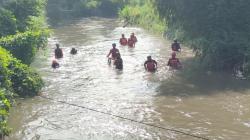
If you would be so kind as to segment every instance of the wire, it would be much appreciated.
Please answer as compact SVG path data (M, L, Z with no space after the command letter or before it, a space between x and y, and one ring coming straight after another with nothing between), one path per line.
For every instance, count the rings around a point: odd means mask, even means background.
M205 140L209 140L208 138L192 134L178 130L169 128L167 128L160 126L155 125L146 123L139 121L131 119L121 116L110 113L109 113L102 111L97 110L92 108L87 108L89 107L82 106L75 104L70 103L63 101L53 100L55 99L47 97L40 95L38 95L42 98L53 101L60 103L65 104L72 106L73 106L85 109L95 112L102 113L100 114L105 114L111 116L125 120L132 121L130 122L135 122L141 124L153 127L165 130L170 131L184 135L192 137L199 139Z

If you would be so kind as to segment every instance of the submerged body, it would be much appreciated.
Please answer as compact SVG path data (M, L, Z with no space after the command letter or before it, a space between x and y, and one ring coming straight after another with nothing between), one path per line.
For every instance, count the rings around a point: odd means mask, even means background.
M56 44L56 49L54 50L55 58L57 58L58 59L63 57L63 52L61 48L60 49L59 44Z
M147 70L149 72L155 72L157 69L157 62L150 57L152 56L148 56L147 59L147 61L145 61L144 66L145 70Z
M53 60L52 63L51 67L55 69L58 68L59 68L59 63L55 60Z
M172 68L175 69L181 69L182 67L182 66L178 58L176 58L176 53L172 53L172 57L168 60L168 64L167 65Z
M128 43L127 37L126 39L124 34L122 34L122 38L120 38L120 41L119 41L122 46L126 46Z
M72 55L73 55L77 54L77 50L74 48L72 48L70 52Z

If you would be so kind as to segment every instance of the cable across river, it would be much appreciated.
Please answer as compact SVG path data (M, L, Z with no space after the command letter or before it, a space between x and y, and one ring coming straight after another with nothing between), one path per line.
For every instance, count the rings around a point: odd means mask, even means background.
M69 103L64 101L56 100L52 98L46 97L41 95L38 97L56 102L69 105L72 106L73 106L89 110L95 112L96 112L107 115L129 121L134 122L145 125L157 128L164 130L165 130L177 133L188 136L193 137L199 139L205 140L209 140L209 138L204 137L193 134L187 132L183 132L183 131L171 128L167 128L160 126L152 124L144 123L145 122L135 120L121 116L106 112L97 110L92 108L87 107L75 104Z

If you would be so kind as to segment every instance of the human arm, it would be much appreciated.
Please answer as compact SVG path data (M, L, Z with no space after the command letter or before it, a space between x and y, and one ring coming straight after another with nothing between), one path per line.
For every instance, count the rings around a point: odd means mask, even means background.
M146 67L147 61L145 61L144 66L145 70L147 70L147 65Z
M107 55L108 58L112 52L111 49L110 51Z

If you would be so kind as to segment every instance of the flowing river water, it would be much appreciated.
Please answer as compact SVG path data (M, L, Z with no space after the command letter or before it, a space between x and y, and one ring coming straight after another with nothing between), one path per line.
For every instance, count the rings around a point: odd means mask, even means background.
M186 140L192 140L196 138L178 133L172 132L103 114L82 108L57 102L56 101L61 101L86 107L113 114L139 121L167 128L171 128L211 139L226 140L245 140L250 139L250 84L245 81L236 80L225 74L208 73L203 75L191 70L187 71L170 71L166 65L168 58L171 53L169 47L171 42L165 40L161 37L150 33L140 28L132 27L122 28L121 23L115 19L97 18L84 18L86 19L73 20L54 27L54 33L49 41L48 49L39 53L33 65L39 72L46 83L41 95L54 99L54 101L47 100L38 96L30 99L19 99L11 111L9 123L13 130L11 136L7 139L14 140L110 140L116 140L121 139L125 140L138 139L157 140L161 139ZM118 46L124 62L124 71L118 71L111 66L107 65L107 60L106 56L113 42L117 43L120 36L123 32L127 37L134 31L139 41L134 49ZM59 41L64 52L64 58L59 60L61 67L55 70L51 69L51 62L53 59L53 50ZM159 68L157 72L153 74L144 71L143 64L149 54L159 63ZM178 54L182 61L187 61L193 57L192 51L184 47L182 54ZM78 54L73 56L68 53L73 46L78 50Z

